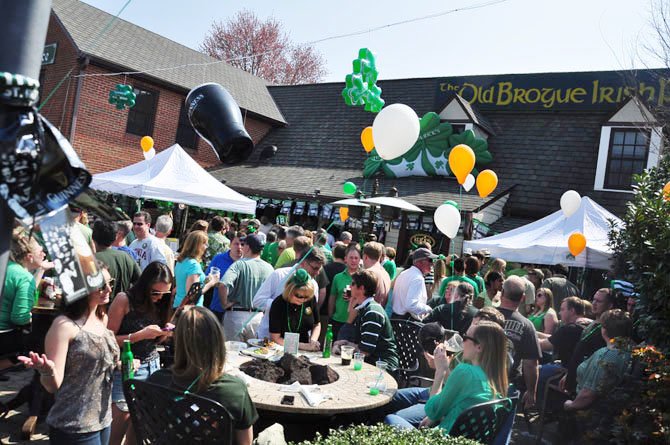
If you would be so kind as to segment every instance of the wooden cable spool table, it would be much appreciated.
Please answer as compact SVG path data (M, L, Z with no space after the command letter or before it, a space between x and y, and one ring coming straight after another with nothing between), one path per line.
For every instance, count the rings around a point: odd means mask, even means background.
M370 395L368 384L376 382L380 370L372 365L364 363L361 370L355 371L352 364L345 366L341 365L341 359L338 355L323 359L320 353L301 352L297 355L303 355L309 357L314 364L328 365L339 375L339 379L333 383L319 386L321 393L328 394L333 397L316 406L310 406L301 394L281 391L282 384L267 382L245 375L249 383L247 388L252 401L258 409L291 414L306 414L326 416L364 411L382 406L390 402L397 389L397 383L390 374L384 371L382 381L386 386L386 390L382 391L377 395ZM230 374L241 373L238 367L253 358L230 350L227 355L227 363L235 368L235 372ZM284 405L279 402L286 395L294 395L294 405Z

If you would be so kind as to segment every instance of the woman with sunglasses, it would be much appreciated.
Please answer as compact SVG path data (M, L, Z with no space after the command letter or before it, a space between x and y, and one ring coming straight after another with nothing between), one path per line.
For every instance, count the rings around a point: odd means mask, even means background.
M507 341L503 328L494 322L482 321L476 325L472 325L463 337L463 346L462 357L464 361L451 370L450 364L452 358L447 355L446 346L442 343L437 345L434 352L435 376L430 392L431 396L425 404L426 416L420 424L419 428L438 426L448 434L456 420L461 413L472 406L507 394L508 388L507 365ZM390 415L385 418L385 422L400 428L412 429L416 427L399 415Z
M537 290L535 301L535 308L532 314L528 315L528 319L534 324L536 331L551 335L558 326L558 318L556 312L553 308L553 294L551 290L547 288L541 288Z
M125 340L130 340L134 358L139 360L141 364L133 377L143 381L160 368L159 356L156 345L171 335L171 325L167 325L172 284L172 275L168 266L160 262L152 262L145 268L136 284L125 293L118 293L109 307L109 328L116 336L117 343L122 347ZM120 444L126 435L126 444L134 444L135 440L123 391L122 373L118 369L114 374L112 398L112 409L113 419L110 444Z
M117 366L119 358L119 347L112 332L107 328L107 316L102 309L109 301L112 290L110 284L111 278L105 266L98 262L97 267L101 269L104 281L102 286L85 297L63 307L63 314L55 318L45 338L45 354L30 352L29 357L18 357L26 367L37 369L40 374L40 381L47 391L55 394L55 401L47 417L47 423L50 427L50 444L91 444L106 445L109 441L112 418L111 409L112 373Z
M271 306L269 314L269 330L272 341L280 345L284 345L284 336L287 332L300 334L299 349L307 351L320 351L320 344L318 340L321 330L319 310L314 297L316 290L312 279L305 269L298 269L286 282L281 298L275 298Z

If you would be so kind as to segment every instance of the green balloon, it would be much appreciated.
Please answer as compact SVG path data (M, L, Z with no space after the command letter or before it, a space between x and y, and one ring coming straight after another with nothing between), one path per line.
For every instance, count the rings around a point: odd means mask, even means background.
M343 192L348 195L353 195L357 192L357 187L354 183L350 182L345 182L343 186Z
M448 200L444 202L444 204L451 205L458 209L459 207L457 203L455 201L451 200Z

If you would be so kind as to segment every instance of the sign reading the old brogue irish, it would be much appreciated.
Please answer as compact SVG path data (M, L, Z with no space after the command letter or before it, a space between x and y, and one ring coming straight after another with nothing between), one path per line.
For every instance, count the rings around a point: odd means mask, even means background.
M602 72L553 73L456 77L437 79L436 108L443 107L455 92L480 110L502 109L519 110L577 110L614 109L632 96L638 95L651 107L670 106L670 70L641 70L638 71Z

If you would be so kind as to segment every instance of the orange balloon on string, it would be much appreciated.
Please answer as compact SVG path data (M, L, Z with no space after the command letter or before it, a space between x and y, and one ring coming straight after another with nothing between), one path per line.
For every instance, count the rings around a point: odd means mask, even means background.
M349 211L348 207L340 207L339 210L339 215L342 222L346 221L349 217Z
M448 159L449 167L456 177L459 184L463 185L467 177L475 166L476 157L472 149L468 146L464 144L460 144L451 149Z
M476 186L480 197L485 198L494 191L497 186L498 182L498 178L495 172L491 170L484 170L477 175L476 182Z
M577 256L584 251L585 247L586 247L587 241L585 237L582 233L577 232L570 235L568 242L568 247L572 255L576 257Z
M141 138L140 143L141 147L144 152L149 152L154 146L154 141L152 137L148 136L145 136Z
M362 131L361 136L361 142L364 148L367 153L371 152L374 148L373 131L373 127L369 126Z

